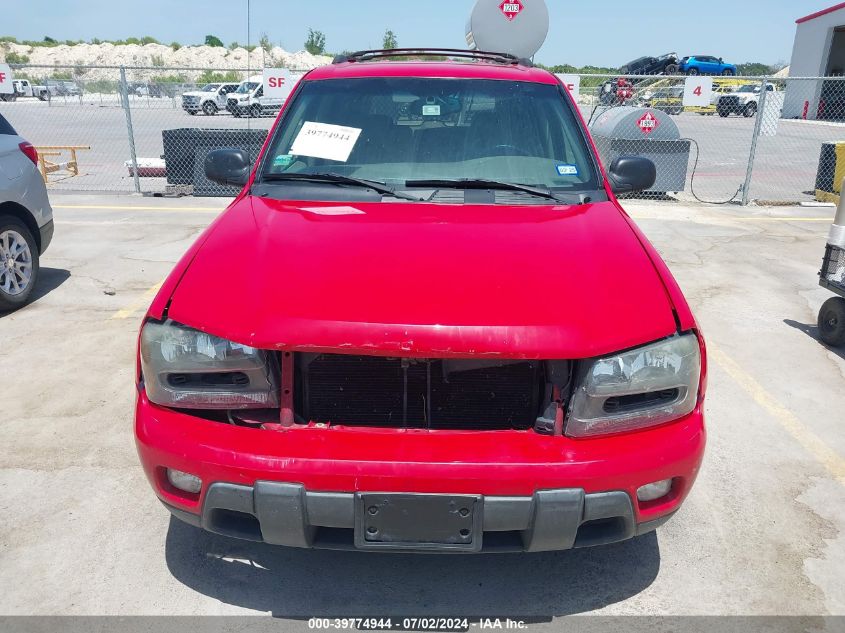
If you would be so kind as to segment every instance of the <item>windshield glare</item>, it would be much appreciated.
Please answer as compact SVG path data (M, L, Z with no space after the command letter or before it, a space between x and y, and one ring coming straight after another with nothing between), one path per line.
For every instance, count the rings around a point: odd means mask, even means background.
M248 82L239 86L236 92L240 94L244 94L252 92L259 84L256 82Z
M206 85L202 88L202 92L211 92L215 91L219 88L220 84L209 84L207 85Z
M746 85L739 88L738 92L758 92L759 90L759 86L750 85Z
M318 174L327 172L388 183L402 190L407 180L484 179L573 191L598 190L598 177L578 123L557 85L495 80L423 78L358 78L306 82L296 97L274 137L266 159L263 174ZM343 131L328 126L346 126ZM323 136L314 143L313 135Z

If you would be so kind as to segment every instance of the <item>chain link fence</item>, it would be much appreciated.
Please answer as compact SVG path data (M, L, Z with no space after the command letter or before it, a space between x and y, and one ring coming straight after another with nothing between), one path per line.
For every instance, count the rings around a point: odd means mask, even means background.
M640 154L652 158L658 166L658 183L646 196L658 199L779 203L836 199L845 170L845 78L712 77L712 95L707 104L684 106L685 76L569 75L564 82L578 85L576 100L606 166L619 154ZM40 149L44 177L52 191L105 191L154 194L234 195L203 178L202 161L209 148L237 145L256 155L282 104L262 96L260 71L245 69L138 67L44 67L13 65L16 81L25 82L16 100L0 102L0 108L20 133ZM294 79L307 71L293 68Z

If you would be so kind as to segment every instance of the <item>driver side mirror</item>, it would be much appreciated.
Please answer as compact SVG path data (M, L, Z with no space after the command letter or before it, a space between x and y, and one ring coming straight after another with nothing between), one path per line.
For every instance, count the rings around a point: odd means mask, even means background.
M208 179L221 185L243 187L248 181L251 168L251 164L248 155L244 150L237 148L224 148L211 151L207 154L204 164L205 175Z
M656 180L656 165L650 160L640 156L619 156L611 164L607 174L608 179L614 194L629 193L646 190L653 186Z

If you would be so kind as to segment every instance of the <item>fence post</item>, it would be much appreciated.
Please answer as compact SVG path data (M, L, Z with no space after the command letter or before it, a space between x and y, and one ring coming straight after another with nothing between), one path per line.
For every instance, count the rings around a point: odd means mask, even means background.
M137 158L131 114L128 91L128 85L126 79L125 67L120 65L120 92L122 105L125 113L130 154L131 163L134 177L134 188L136 193L141 193Z
M750 188L757 145L760 135L764 116L767 93L767 89L768 77L762 80L759 102L756 114L756 117L745 180L743 186L741 204L745 207L749 202Z

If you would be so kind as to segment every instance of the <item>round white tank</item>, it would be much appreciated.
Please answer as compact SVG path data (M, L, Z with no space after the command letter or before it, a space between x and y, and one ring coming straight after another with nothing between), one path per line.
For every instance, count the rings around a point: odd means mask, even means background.
M531 58L541 48L547 37L549 28L549 15L545 0L477 0L467 24L466 33L466 40L469 47L477 50L512 54L520 58Z

